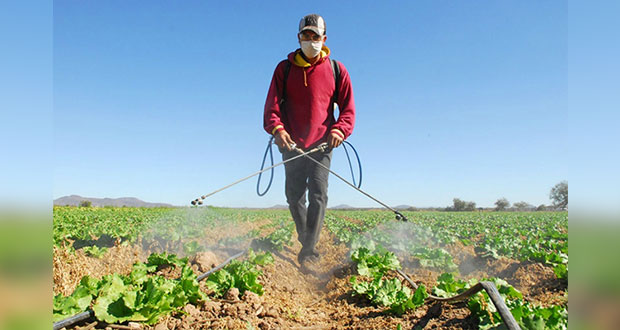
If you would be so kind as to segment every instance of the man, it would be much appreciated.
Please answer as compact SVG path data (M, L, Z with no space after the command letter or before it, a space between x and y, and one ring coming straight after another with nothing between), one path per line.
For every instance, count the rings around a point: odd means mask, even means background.
M339 79L335 80L335 71L329 58L330 49L325 46L326 36L325 22L320 15L310 14L301 19L297 36L300 48L288 54L288 58L277 65L269 89L264 111L264 129L275 137L275 141L285 160L297 155L294 146L306 151L322 143L328 142L329 151L312 153L309 156L329 168L331 160L331 149L338 147L352 132L354 126L355 114L354 100L350 78L346 68L338 62ZM285 193L291 214L295 222L299 241L303 245L297 259L302 267L306 261L315 261L320 257L316 248L323 222L327 201L328 171L304 156L285 164ZM339 114L337 120L334 115L334 102L338 104ZM308 205L306 208L306 191L308 191Z

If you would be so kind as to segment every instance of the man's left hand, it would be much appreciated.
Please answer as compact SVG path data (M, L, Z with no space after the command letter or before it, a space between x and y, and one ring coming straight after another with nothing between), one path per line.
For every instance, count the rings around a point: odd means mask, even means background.
M328 144L330 149L336 148L337 147L341 145L343 141L342 137L338 134L334 132L330 132L329 136L328 137Z

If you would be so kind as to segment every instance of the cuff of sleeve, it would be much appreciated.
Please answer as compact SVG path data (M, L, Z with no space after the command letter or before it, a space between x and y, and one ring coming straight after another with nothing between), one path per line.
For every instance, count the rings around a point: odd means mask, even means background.
M331 132L334 132L341 136L342 140L343 139L344 141L345 137L344 133L340 130L336 128L331 129Z
M275 129L273 129L271 134L273 135L274 134L278 131L282 129L284 129L283 125L278 125L273 128Z

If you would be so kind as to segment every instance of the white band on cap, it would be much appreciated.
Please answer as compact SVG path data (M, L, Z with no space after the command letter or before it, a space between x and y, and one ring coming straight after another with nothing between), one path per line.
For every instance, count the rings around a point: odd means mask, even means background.
M299 32L306 30L311 30L316 33L320 35L325 35L325 23L323 18L318 15L314 14L312 15L308 15L301 19L299 26Z

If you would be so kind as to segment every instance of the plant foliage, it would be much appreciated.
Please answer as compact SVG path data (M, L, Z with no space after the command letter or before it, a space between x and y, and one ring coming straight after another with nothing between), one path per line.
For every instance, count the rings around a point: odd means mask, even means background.
M206 285L212 291L214 296L219 297L223 296L230 288L237 288L241 294L248 290L262 296L264 292L263 287L257 278L263 273L257 269L257 265L265 265L273 262L273 256L268 252L260 254L256 254L250 249L248 253L248 259L242 261L234 260L228 265L222 269L210 275L207 280Z
M135 263L129 275L114 274L105 276L99 280L86 276L82 278L79 285L70 296L65 297L59 294L53 298L53 316L54 322L87 310L91 305L97 319L109 323L116 323L128 321L139 321L149 324L156 324L161 317L180 309L189 303L195 304L207 299L206 295L201 291L195 274L188 264L186 259L179 259L174 255L161 254L157 255L150 255L148 263ZM158 266L164 264L182 267L181 277L174 280L151 274L156 270Z

